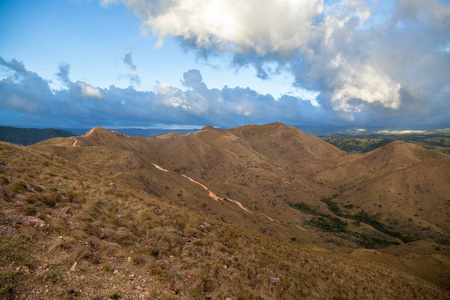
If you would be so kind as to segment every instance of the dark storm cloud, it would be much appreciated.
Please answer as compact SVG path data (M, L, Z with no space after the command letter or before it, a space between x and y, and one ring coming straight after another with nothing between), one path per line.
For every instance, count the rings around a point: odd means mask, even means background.
M211 124L217 126L227 127L254 123L258 124L277 121L283 121L287 123L299 123L330 122L335 120L327 117L323 110L306 101L287 95L275 100L271 95L262 95L251 89L242 87L215 89L209 89L203 80L201 73L197 70L191 70L183 74L182 84L186 89L175 88L165 83L160 83L155 87L155 91L137 91L132 87L124 89L112 86L105 89L98 88L81 81L70 81L70 65L64 63L59 66L58 79L64 83L65 89L52 91L49 86L49 82L33 72L27 70L24 65L16 60L8 62L0 58L0 65L7 76L0 81L0 116L4 124L10 125L87 127L100 126L134 126L173 125L200 125Z

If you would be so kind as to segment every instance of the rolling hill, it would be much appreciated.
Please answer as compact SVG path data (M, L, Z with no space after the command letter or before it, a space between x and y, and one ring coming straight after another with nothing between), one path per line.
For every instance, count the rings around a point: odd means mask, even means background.
M24 245L23 251L34 253L27 276L37 282L52 281L38 276L39 266L50 262L37 254L54 248L66 261L52 262L60 272L54 285L61 289L59 293L69 296L71 291L63 288L71 276L70 267L81 261L85 269L74 273L99 284L101 277L92 278L91 274L102 267L102 273L113 285L101 284L103 296L116 290L120 297L130 296L130 284L120 283L114 273L135 272L144 297L145 278L155 286L153 297L197 298L212 297L252 299L303 298L445 298L449 296L449 205L450 159L447 155L402 142L395 142L364 154L348 154L316 137L280 123L253 125L221 130L208 126L194 133L184 134L173 133L151 138L131 136L97 127L82 136L51 139L26 148L2 144L3 177L2 234L15 237L4 247L16 248L16 242ZM11 295L21 294L16 284L26 278L6 272L19 267L14 255L5 255L4 281L11 287ZM52 228L40 229L27 224L37 218ZM31 233L40 242L41 248L25 240ZM81 279L73 290L80 294L83 284ZM78 253L83 240L86 253L86 257ZM12 215L21 222L10 221ZM85 295L93 295L96 291L90 290Z

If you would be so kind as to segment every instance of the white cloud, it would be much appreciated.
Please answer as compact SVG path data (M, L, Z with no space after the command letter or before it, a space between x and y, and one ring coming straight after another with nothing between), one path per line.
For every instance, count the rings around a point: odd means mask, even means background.
M400 105L400 97L399 92L402 84L393 81L385 74L377 70L372 66L366 64L361 66L355 65L343 60L339 54L331 63L332 67L339 69L338 74L334 80L336 87L333 91L331 98L335 109L349 111L349 100L356 99L360 99L369 103L378 103L388 108L394 109L398 109Z
M103 96L100 90L100 89L92 87L92 86L83 82L78 81L76 84L80 89L81 90L81 94L83 98L90 98L103 99Z
M159 44L163 43L164 39L170 36L177 36L194 43L197 47L208 48L215 48L222 51L243 52L252 49L261 55L271 52L287 53L306 45L311 34L314 29L314 20L323 10L322 0L249 0L245 1L233 0L213 0L209 1L197 0L148 1L142 0L122 0L125 4L133 9L136 15L140 17L148 28L159 35ZM113 2L103 0L102 3L108 4Z
M346 120L352 120L367 112L392 116L425 115L438 107L446 108L444 101L450 97L447 86L450 75L450 61L448 47L450 36L450 4L435 0L393 0L393 2L361 0L246 0L100 0L103 5L122 2L131 9L141 18L143 26L157 35L160 44L171 35L181 39L187 46L197 49L202 53L232 53L234 66L253 66L259 78L266 79L278 72L277 66L282 67L282 72L289 70L294 76L294 88L318 92L317 101L320 105L335 112L337 116ZM249 109L243 102L239 107L241 112L258 113L258 109ZM172 105L181 105L182 99L173 98Z

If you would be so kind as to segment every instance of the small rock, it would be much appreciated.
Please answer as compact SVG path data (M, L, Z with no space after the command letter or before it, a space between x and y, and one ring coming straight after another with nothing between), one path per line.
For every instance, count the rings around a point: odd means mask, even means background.
M24 216L22 222L25 224L34 225L32 226L38 227L42 227L46 225L46 222L38 218L29 216Z
M223 268L225 270L229 267L226 265L224 265Z
M50 190L46 187L43 185L38 185L38 187L39 187L47 192L50 192Z
M110 184L109 182L109 186L113 188L116 188L116 185L115 184L111 182Z
M28 184L26 184L26 187L29 192L35 192L36 191L35 188Z
M117 275L119 272L116 268L113 272L113 275Z
M19 266L16 270L17 273L25 274L27 275L31 273L30 269L26 266Z
M14 199L21 200L26 198L27 197L21 194L16 194L14 197Z
M127 258L128 262L132 262L132 258L130 257Z
M75 262L71 268L70 271L73 272L77 271L78 269L77 262Z
M276 285L280 283L281 282L280 278L276 277L270 277L269 280L270 283L274 285Z
M227 298L225 299L227 300L231 300L233 299L229 297Z

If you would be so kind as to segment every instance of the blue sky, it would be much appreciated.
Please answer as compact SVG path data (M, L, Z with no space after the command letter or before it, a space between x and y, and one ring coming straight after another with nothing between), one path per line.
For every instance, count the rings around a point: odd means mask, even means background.
M209 125L230 127L279 121L295 125L348 125L363 126L376 125L429 126L450 123L450 4L445 1L429 0L366 1L346 0L323 1L319 0L249 0L245 2L234 0L199 1L195 0L90 0L48 0L44 1L0 0L0 125L27 127L185 127Z

